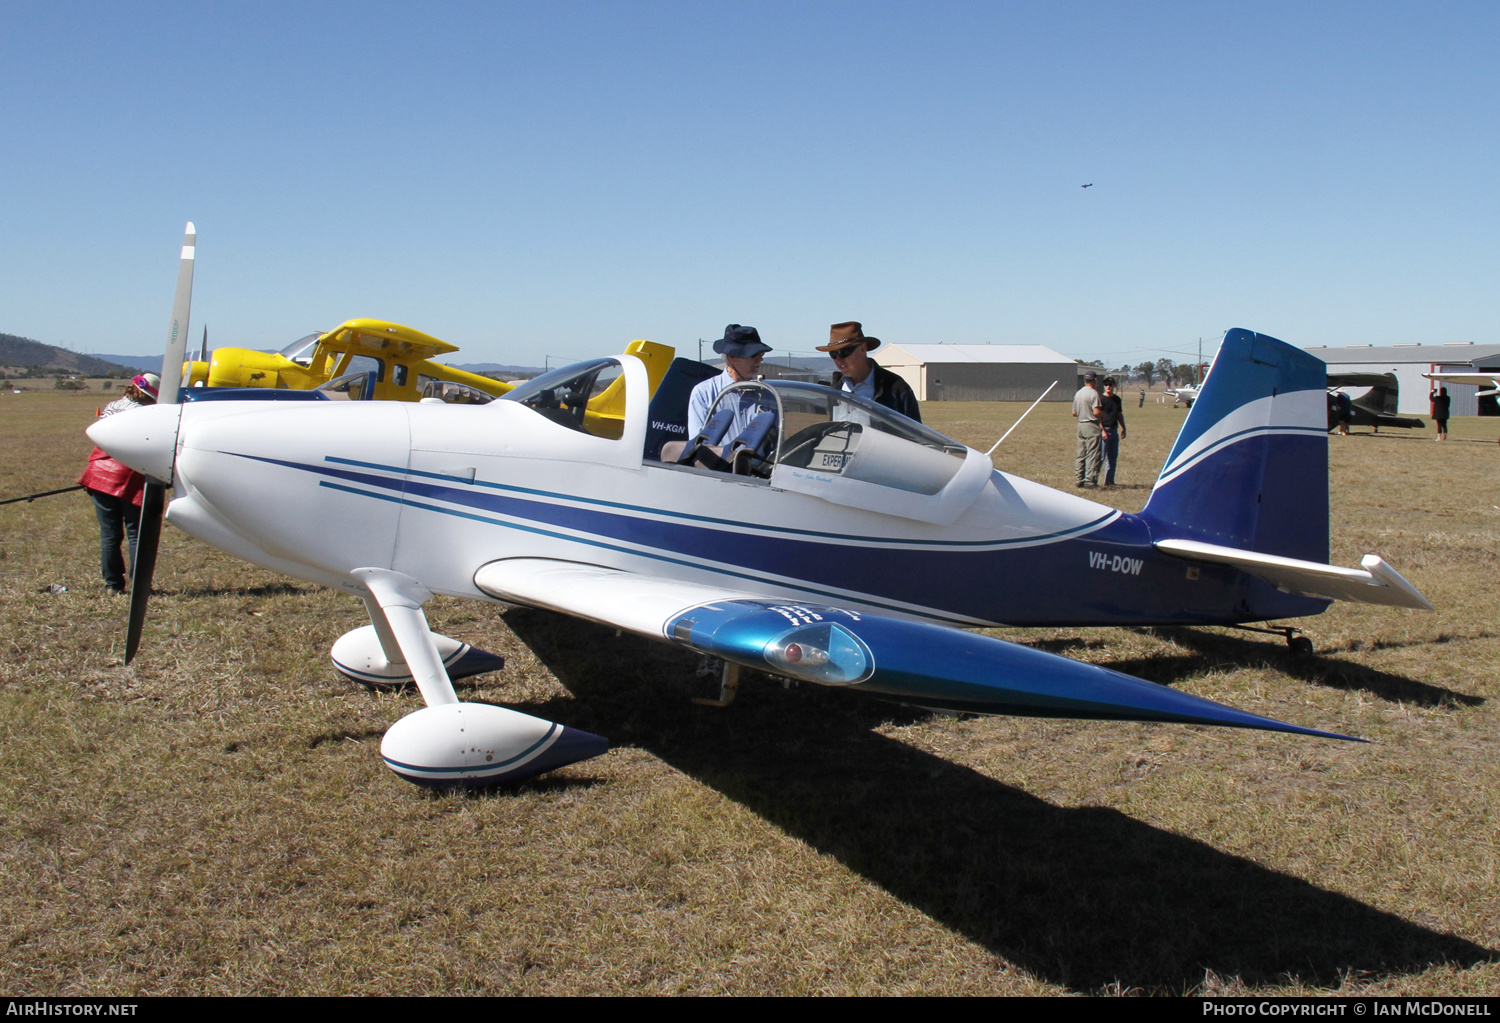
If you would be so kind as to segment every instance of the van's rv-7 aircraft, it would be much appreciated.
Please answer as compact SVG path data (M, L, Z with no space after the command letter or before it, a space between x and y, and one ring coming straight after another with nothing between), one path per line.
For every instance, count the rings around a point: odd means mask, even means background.
M395 722L382 741L382 756L396 773L419 784L483 786L523 778L604 752L606 739L492 705L459 702L450 679L498 668L499 659L430 630L421 606L434 594L549 608L725 659L727 689L738 666L950 712L1215 724L1347 738L1253 715L1106 669L965 630L972 626L1231 625L1315 615L1334 598L1429 610L1431 605L1379 556L1365 555L1360 569L1329 566L1325 365L1305 352L1249 330L1230 330L1142 513L1129 514L996 470L987 456L851 394L791 381L748 381L725 390L702 436L666 444L655 423L685 420L685 390L662 386L653 400L645 364L625 353L546 373L485 406L382 402L168 402L99 420L88 431L100 448L177 491L165 517L187 533L257 565L347 592L363 600L372 624L343 635L331 652L337 669L365 683L414 682L426 705ZM723 436L734 402L761 409L739 437ZM624 394L621 420L590 418L593 401ZM150 575L132 597L132 624L143 614ZM142 526L142 555L154 559L156 539Z

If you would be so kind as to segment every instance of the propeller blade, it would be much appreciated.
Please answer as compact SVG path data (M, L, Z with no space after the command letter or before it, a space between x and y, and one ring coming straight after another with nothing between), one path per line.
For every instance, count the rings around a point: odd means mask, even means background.
M191 303L196 241L196 229L190 221L186 227L173 306L167 346L161 376L158 404L176 404L182 380L182 366L185 356Z
M206 363L208 360L208 331L205 323L203 330L202 340L201 344L199 360Z
M151 590L161 533L165 486L148 478L144 491L134 562L131 569L131 593L126 643L125 664L130 664L138 651Z
M160 539L166 490L171 484L170 472L166 480L147 479L144 490L134 563L131 574L132 580L125 662L129 665L138 651L150 594ZM166 350L163 363L157 405L169 405L178 403L187 341L195 261L196 231L193 222L188 222L185 230Z

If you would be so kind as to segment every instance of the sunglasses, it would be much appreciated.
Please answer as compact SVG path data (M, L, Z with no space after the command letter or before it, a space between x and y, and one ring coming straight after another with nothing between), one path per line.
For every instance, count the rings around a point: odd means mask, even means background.
M831 359L838 360L844 360L849 358L858 350L864 347L864 342L857 342L836 350L829 352Z

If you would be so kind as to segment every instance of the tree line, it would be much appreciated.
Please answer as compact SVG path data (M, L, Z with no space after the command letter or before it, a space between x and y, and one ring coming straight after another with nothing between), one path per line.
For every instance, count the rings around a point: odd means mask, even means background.
M1148 388L1159 382L1169 387L1196 384L1201 380L1200 369L1193 364L1175 364L1165 357L1154 362L1146 361L1134 366L1127 365L1110 369L1100 360L1080 361L1080 365L1095 368L1100 374L1114 376L1123 388L1129 382L1144 383ZM1206 372L1206 363L1201 369Z

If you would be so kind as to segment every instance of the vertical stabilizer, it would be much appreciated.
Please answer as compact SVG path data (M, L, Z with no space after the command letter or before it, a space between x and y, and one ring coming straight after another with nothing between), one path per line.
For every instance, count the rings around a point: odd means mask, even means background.
M1142 513L1156 539L1187 538L1309 561L1328 562L1329 527L1326 367L1321 360L1278 340L1243 329L1229 330Z

